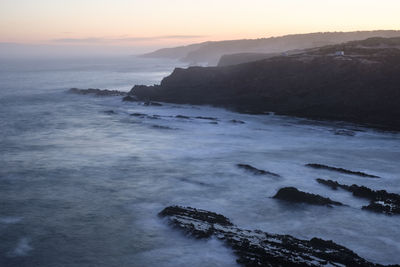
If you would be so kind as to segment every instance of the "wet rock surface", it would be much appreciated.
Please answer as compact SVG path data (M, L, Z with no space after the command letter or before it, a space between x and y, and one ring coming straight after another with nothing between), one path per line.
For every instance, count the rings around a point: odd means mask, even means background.
M310 167L316 169L322 169L332 171L334 171L346 174L355 175L363 177L372 178L379 178L381 177L365 173L364 172L347 170L343 168L341 168L333 167L321 164L311 163L310 164L306 164L307 167Z
M189 207L171 206L166 208L159 213L160 217L166 218L169 224L174 227L193 237L200 239L214 237L224 242L227 246L232 248L237 257L237 262L244 266L381 266L370 262L360 257L352 251L331 241L315 238L308 240L304 240L298 239L289 235L282 235L272 234L258 230L248 230L242 229L234 225L229 219L222 215L212 212Z
M324 206L339 205L337 206L343 205L342 203L335 201L331 200L330 198L326 198L319 195L309 193L301 191L294 187L287 187L279 189L279 190L273 198L283 200L290 202L299 203L304 203L314 205L326 205Z
M337 181L320 179L320 178L316 180L319 183L329 187L334 190L340 188L350 192L357 197L364 198L370 200L369 205L363 206L362 209L382 213L389 215L400 214L400 194L389 193L385 190L373 190L364 186L359 186L354 184L350 186L338 183Z
M117 90L101 89L94 89L92 88L86 89L71 88L68 92L76 94L86 95L89 94L99 96L126 96L127 94L126 92L122 92Z
M252 173L256 175L267 175L276 177L280 177L280 175L275 173L269 172L264 170L258 169L250 165L246 164L237 164L237 167L243 169Z

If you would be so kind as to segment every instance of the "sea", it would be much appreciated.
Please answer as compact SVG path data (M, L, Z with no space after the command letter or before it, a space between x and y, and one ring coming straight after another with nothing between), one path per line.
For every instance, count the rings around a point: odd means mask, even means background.
M123 102L119 96L107 97L70 94L68 88L95 88L128 91L136 84L156 85L176 67L188 67L183 63L172 60L148 59L133 56L63 59L14 59L0 60L0 266L33 266L44 267L73 266L237 266L236 258L231 249L215 239L199 240L189 237L170 227L158 214L163 208L172 205L190 206L223 214L242 229L259 229L269 233L288 234L301 239L317 237L333 241L348 248L369 261L382 264L400 264L400 217L368 212L360 208L369 202L342 190L332 190L317 183L316 178L331 179L341 183L363 185L376 190L383 189L393 193L400 193L400 134L380 131L342 122L324 122L269 114L259 115L241 114L215 107L164 103L160 106L148 106L140 102ZM279 189L287 186L294 186L300 190L321 195L346 204L338 207L329 207L286 203L272 198ZM373 179L324 170L308 169L307 163L316 163L369 173L382 178ZM282 177L255 175L237 167L237 164L247 164L278 174Z

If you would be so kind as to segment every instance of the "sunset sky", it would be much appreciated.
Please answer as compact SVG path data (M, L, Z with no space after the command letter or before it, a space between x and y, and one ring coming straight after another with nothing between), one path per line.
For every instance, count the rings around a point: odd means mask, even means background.
M0 43L45 44L74 46L79 45L97 45L108 46L112 45L140 47L149 46L155 47L179 45L210 40L253 38L276 36L294 33L302 33L328 31L345 31L391 29L400 29L400 0L244 0L102 0L0 0Z

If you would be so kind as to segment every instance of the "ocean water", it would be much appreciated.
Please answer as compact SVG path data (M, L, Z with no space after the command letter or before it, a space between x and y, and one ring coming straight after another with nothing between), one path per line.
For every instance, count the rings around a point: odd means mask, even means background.
M376 263L389 264L400 263L400 217L377 214L360 210L368 201L355 198L348 192L331 190L318 184L316 178L333 179L345 184L357 184L400 194L400 134L381 132L342 123L325 123L272 115L246 115L212 107L168 104L161 106L145 106L140 103L125 103L118 97L100 97L75 95L65 92L70 87L129 90L134 84L155 84L182 63L128 57L81 60L0 61L0 266L236 266L235 257L231 250L216 240L193 240L170 228L156 214L165 207L171 205L191 206L221 213L243 228L290 235L306 239L317 237L332 240L353 250L361 256ZM290 205L271 198L283 186L294 186L304 191L316 193L342 202L348 206L330 208L302 205ZM319 163L379 175L382 179L372 179L307 168L306 163ZM239 162L280 174L281 178L255 176L236 167ZM353 137L333 134L336 129L351 129L357 133ZM217 121L194 118L198 116L215 117ZM132 112L150 115L146 117L131 116ZM244 125L232 123L232 119L245 121ZM176 118L177 114L192 118Z

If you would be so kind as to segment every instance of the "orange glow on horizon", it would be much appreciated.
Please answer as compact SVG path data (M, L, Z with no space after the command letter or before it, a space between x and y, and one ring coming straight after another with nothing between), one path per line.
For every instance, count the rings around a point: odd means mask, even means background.
M68 1L54 0L2 0L0 6L0 42L8 42L42 44L87 45L150 46L175 46L212 40L251 39L300 33L338 31L379 30L383 29L394 30L400 29L398 14L400 10L400 0L355 0L351 1L345 0L305 0L301 1L295 0L276 1L264 0L231 1L223 0L216 1L208 0L199 1L193 0L173 0L169 1L155 0L139 1L111 0L72 0Z

